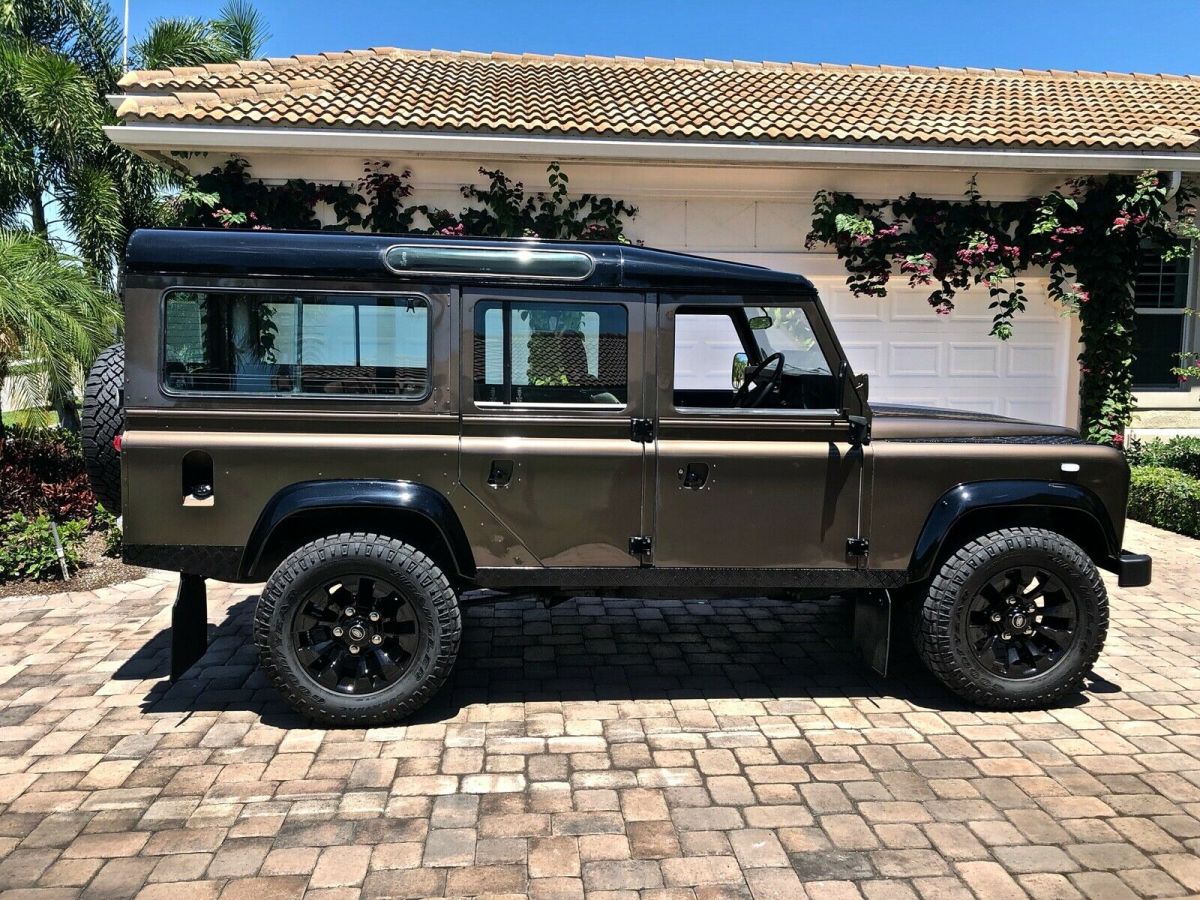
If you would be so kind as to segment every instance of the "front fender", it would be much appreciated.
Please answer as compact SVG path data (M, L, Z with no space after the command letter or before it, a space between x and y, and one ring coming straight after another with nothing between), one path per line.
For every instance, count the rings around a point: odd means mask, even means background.
M392 510L421 516L436 528L450 550L461 575L472 576L475 570L469 543L461 524L449 500L433 488L409 481L355 480L318 480L296 483L280 490L266 504L253 529L244 552L241 574L245 576L257 569L262 554L274 532L290 518L315 511L354 510Z
M930 577L946 537L963 517L978 510L1027 508L1065 510L1083 514L1095 524L1109 559L1098 561L1113 569L1121 555L1112 519L1099 497L1088 488L1073 484L1030 480L996 480L959 484L942 495L931 510L915 545L910 565L910 575L915 581Z

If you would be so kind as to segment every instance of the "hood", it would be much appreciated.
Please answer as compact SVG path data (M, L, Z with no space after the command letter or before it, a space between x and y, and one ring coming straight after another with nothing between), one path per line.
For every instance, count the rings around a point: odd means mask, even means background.
M1078 431L1067 427L1036 423L984 413L895 404L872 404L872 440L984 441L1027 438L1032 442L1074 443L1081 441Z

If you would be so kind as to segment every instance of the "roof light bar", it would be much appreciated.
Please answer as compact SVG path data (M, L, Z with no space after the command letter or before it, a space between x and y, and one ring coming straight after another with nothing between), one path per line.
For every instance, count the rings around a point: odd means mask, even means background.
M436 275L459 274L486 275L502 278L528 279L584 280L594 272L595 262L591 255L583 251L516 247L479 247L426 244L398 244L384 249L383 256L384 264L396 274L431 274Z

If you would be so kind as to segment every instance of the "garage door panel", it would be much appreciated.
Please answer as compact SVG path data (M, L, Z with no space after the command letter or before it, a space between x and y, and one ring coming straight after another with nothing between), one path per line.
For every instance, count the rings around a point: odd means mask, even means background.
M988 343L976 342L949 342L948 347L948 375L956 377L974 377L1001 378L1001 347L995 342Z
M941 374L941 361L943 346L940 342L906 342L892 341L888 348L888 365L885 373L887 377L918 376L937 376Z
M1007 376L1017 378L1044 378L1052 381L1061 361L1059 357L1059 348L1052 344L1016 345L1009 348L1006 371Z

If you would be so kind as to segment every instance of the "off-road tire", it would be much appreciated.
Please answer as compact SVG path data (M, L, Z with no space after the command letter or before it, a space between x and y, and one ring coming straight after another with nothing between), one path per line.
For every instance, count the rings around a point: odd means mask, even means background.
M437 692L453 668L460 645L461 617L457 596L443 572L428 556L410 545L384 535L356 532L329 536L309 542L284 559L267 582L257 604L254 627L261 668L294 710L321 724L335 726L368 726L393 724L413 714ZM374 575L390 582L403 592L418 614L420 638L415 661L400 680L380 691L358 696L344 694L322 687L308 675L293 652L291 621L307 594L322 581L344 574Z
M115 438L123 433L127 421L122 403L122 391L124 379L124 346L116 343L102 352L92 365L85 385L84 402L81 418L81 440L86 468L93 491L98 499L111 514L121 516L121 467L119 454L114 445Z
M920 612L915 635L918 653L931 672L956 694L979 706L1004 710L1038 709L1051 705L1064 696L1078 690L1102 650L1107 633L1108 607L1106 590L1093 562L1079 546L1058 533L1038 528L1006 528L976 538L948 557L934 576ZM1053 667L1036 676L1019 679L1004 678L982 667L958 631L974 592L1002 569L1025 559L1053 571L1075 598L1079 633L1067 653Z

